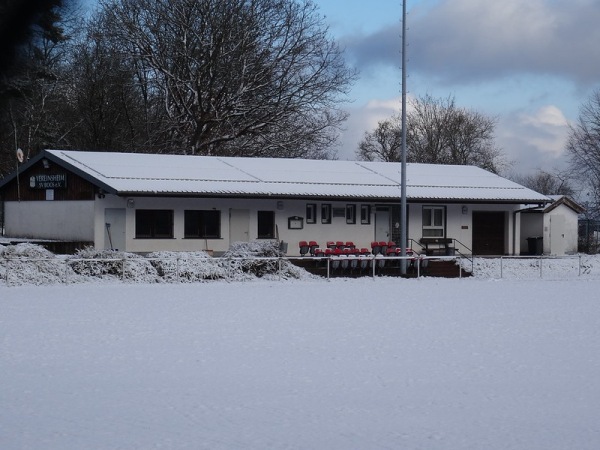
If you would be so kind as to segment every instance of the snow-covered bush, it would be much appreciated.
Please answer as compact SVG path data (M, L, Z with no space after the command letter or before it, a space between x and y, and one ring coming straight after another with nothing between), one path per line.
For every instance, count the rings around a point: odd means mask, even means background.
M38 285L59 283L63 282L67 279L76 279L75 273L65 264L64 260L56 257L53 253L38 245L25 243L8 246L1 248L0 259L0 278L9 285L22 285L31 284Z
M115 279L121 279L129 281L146 283L151 282L157 282L161 281L156 270L150 262L142 256L131 253L108 250L96 250L92 248L86 248L77 252L70 260L69 264L75 273L88 277Z
M164 251L150 253L146 257L156 270L158 275L166 281L196 282L206 280L213 280L226 278L227 274L225 268L220 264L218 259L213 258L207 253L202 251L194 252L173 252Z
M38 245L28 244L0 247L0 282L10 285L33 284L75 283L98 281L117 281L151 283L158 282L195 282L224 279L231 281L244 281L258 278L275 279L298 279L314 277L304 270L280 258L281 254L276 243L268 242L236 243L223 257L215 258L204 252L154 252L145 257L136 254L109 250L84 249L71 256L57 256Z
M232 244L230 248L222 257L222 262L226 267L230 276L236 274L244 279L252 278L253 276L261 278L271 278L296 279L305 278L310 276L305 270L294 265L288 261L279 259L284 254L280 251L278 242L272 241L254 241L252 242L236 242Z

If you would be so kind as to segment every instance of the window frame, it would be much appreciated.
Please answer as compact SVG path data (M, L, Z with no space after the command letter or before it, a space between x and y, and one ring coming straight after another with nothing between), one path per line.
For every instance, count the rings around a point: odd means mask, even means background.
M430 205L424 205L422 208L422 237L429 238L446 238L446 206ZM436 225L436 212L441 212L440 223L442 224ZM430 211L429 215L430 223L426 225L426 216L425 218L426 211ZM437 234L436 231L442 232Z
M306 204L306 223L309 224L316 224L317 220L317 205L314 203L310 203Z
M371 205L366 204L362 204L360 210L360 223L363 225L369 225L371 222Z
M356 204L346 204L346 210L345 214L346 224L356 224Z
M184 239L221 239L221 211L219 210L209 209L211 210L184 210ZM197 229L197 233L189 231L192 229Z
M174 239L174 210L170 209L136 209L135 214L135 239ZM168 227L170 232L166 233L162 232L167 229ZM164 230L161 228L164 226Z
M324 224L331 224L332 222L332 205L330 204L321 204L321 223Z

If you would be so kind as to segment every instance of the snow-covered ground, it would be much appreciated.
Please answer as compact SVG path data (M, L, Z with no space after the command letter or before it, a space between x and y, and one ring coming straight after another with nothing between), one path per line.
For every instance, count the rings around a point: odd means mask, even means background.
M0 449L14 449L462 449L593 450L600 448L600 280L592 264L584 276L536 278L401 279L394 278L233 282L215 281L196 283L124 283L118 280L90 283L12 286L0 285Z

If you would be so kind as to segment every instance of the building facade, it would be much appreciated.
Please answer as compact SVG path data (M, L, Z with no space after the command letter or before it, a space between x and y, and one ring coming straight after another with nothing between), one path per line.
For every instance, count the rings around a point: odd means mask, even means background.
M297 255L299 241L315 241L322 247L329 241L353 242L357 247L370 248L371 241L400 242L400 164L370 162L156 155L47 150L21 166L18 171L0 181L5 235L23 238L66 240L87 243L97 248L143 253L158 251L209 251L216 255L225 252L233 242L266 239L287 242L289 255ZM524 205L542 207L551 202L549 198L477 167L407 164L408 246L419 252L449 245L462 254L491 255L519 254L522 250L521 213Z

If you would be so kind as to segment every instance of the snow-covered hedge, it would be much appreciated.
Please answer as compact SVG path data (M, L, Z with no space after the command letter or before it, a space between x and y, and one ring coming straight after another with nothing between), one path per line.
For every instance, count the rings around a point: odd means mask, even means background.
M148 283L161 281L157 271L150 261L140 255L129 253L110 250L96 250L92 248L88 248L83 250L78 251L73 257L67 258L74 272L85 277L99 278L104 279L121 279L133 282L139 282Z
M147 258L155 269L159 277L165 281L194 282L227 278L227 274L223 266L218 259L212 257L205 252L164 252L154 252L147 255Z
M298 279L308 276L306 271L288 262L290 261L278 259L285 255L280 250L277 242L269 241L256 241L254 242L234 242L221 259L224 263L228 264L228 270L234 273L239 273L246 274L250 278L256 277L263 278L274 277L272 276L288 279Z
M5 283L11 285L25 285L32 284L37 285L57 283L69 278L75 280L76 276L72 269L66 264L63 259L58 258L52 253L40 246L27 243L23 243L12 246L0 246L0 279Z
M264 278L300 279L312 277L305 270L278 258L282 256L276 244L269 242L252 242L250 243L236 243L222 258L214 258L204 252L155 252L144 256L119 251L87 249L78 251L75 255L65 256L58 256L37 245L24 243L11 246L0 246L0 283L11 285L71 283L79 283L95 281L118 281L148 283L179 282L198 282L223 279L235 281L242 281Z

